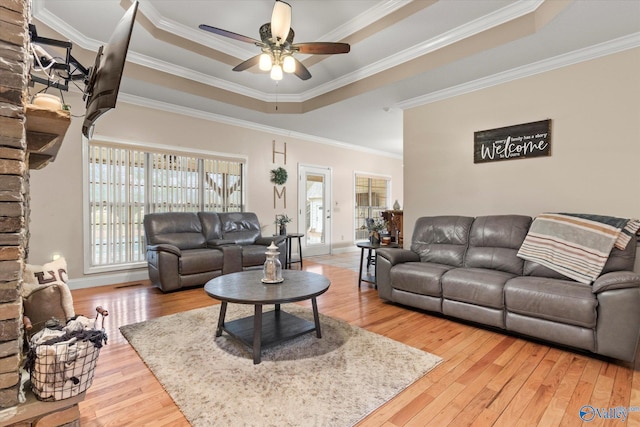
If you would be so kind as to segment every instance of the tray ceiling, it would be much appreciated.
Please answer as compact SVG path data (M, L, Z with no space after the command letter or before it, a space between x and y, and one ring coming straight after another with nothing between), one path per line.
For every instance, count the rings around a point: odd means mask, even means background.
M295 42L322 41L351 43L350 54L322 56L297 55L313 75L306 82L288 74L278 84L256 68L238 73L232 67L260 52L260 48L199 30L198 24L207 24L258 39L258 28L270 20L273 0L141 0L120 92L120 100L164 107L191 114L330 143L348 144L398 157L402 154L402 109L640 45L640 1L619 0L439 0L290 0ZM107 42L117 22L131 3L127 0L33 0L32 13L40 35L59 35L74 43L73 54L88 66L99 47Z

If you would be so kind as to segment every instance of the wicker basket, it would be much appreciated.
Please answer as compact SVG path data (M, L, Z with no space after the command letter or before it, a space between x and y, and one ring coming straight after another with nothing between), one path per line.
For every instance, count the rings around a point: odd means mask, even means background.
M27 356L26 369L30 373L31 385L34 394L39 400L48 401L57 401L73 397L85 391L91 386L100 350L107 339L104 329L99 330L95 328L97 321L97 316L94 328L77 331L61 337L30 345ZM104 316L101 316L103 324Z

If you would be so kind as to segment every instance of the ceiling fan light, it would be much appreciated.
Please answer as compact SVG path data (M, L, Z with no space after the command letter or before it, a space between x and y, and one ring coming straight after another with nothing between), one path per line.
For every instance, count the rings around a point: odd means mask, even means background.
M283 79L283 72L281 66L278 64L274 64L271 70L270 76L272 80L278 81Z
M291 22L291 7L288 3L278 0L276 0L272 13L271 24L271 30L272 38L275 40L285 41L289 33Z
M283 60L283 71L287 73L291 73L295 72L296 68L296 64L295 59L291 56L285 56Z
M268 53L264 53L260 55L259 60L259 69L263 71L269 71L272 67L272 62L271 57Z

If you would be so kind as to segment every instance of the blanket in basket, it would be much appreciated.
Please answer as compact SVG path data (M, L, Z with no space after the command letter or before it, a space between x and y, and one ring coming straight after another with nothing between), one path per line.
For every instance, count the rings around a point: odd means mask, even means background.
M100 348L106 340L106 335L104 331L93 329L94 323L89 319L83 316L77 316L69 321L64 327L57 325L49 325L29 339L29 349L25 362L25 367L30 374L32 390L38 399L46 401L53 401L62 400L82 393L91 385Z
M640 227L640 219L625 219L599 215L556 213L547 213L536 216L517 255L523 259L536 262L579 282L589 284L593 282L601 273L613 247L623 250L638 231Z

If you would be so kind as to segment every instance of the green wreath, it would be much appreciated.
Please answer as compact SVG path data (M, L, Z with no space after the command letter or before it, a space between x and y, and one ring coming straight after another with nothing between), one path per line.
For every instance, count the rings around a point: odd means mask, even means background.
M279 167L270 171L271 173L271 182L272 182L278 185L282 185L286 183L288 176L287 172L283 167Z

